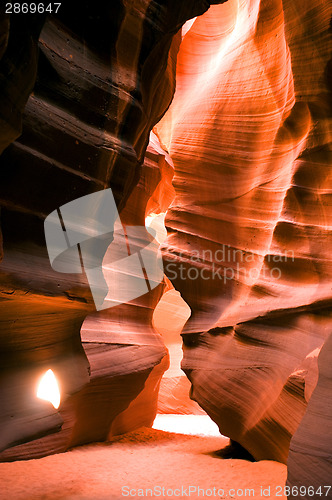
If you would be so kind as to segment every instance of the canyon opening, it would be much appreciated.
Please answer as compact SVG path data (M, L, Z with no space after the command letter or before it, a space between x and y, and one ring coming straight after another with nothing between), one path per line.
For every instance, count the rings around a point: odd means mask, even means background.
M182 498L332 498L331 163L332 7L324 0L67 0L63 2L7 2L0 5L0 343L0 499L118 500L123 497Z

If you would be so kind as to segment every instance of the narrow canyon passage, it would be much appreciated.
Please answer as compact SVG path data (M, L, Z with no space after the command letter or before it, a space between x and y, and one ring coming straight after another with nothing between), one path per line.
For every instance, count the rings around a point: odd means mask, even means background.
M194 490L190 496L297 498L332 498L331 258L331 232L332 6L324 0L87 0L58 3L0 5L0 401L0 498L118 499L127 496L161 496L154 486L169 487L171 498L186 497L190 484L205 491ZM230 444L243 457L215 453Z

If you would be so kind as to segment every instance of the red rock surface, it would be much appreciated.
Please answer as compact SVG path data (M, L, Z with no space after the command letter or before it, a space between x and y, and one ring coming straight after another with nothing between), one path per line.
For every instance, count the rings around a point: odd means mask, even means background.
M289 498L296 498L296 491L305 491L305 498L331 497L332 493L330 488L332 467L331 462L332 406L331 401L332 379L331 361L332 357L332 337L331 334L322 348L318 358L319 376L317 385L308 404L307 411L293 437L291 442L288 460L288 471L287 484L292 489Z
M158 136L171 155L175 170L174 184L176 196L166 216L168 236L163 248L166 273L193 312L183 330L185 347L182 366L192 383L192 396L218 424L222 432L241 444L257 459L274 459L286 462L290 440L307 408L306 379L311 388L310 375L302 367L308 355L323 344L331 329L331 241L330 222L331 156L328 144L328 125L331 114L329 86L331 37L329 30L331 10L326 2L290 2L253 0L249 2L230 1L213 7L196 21L183 39L178 56L176 93L170 108L156 128Z
M1 181L0 185L1 223L4 257L1 263L0 329L1 351L0 408L1 430L0 450L63 428L58 434L10 451L1 458L8 459L36 456L65 449L69 444L107 438L113 419L137 397L153 370L167 355L159 336L152 331L151 320L154 306L158 301L163 289L162 284L140 302L130 306L131 314L118 308L107 321L113 335L98 341L84 331L84 351L80 337L80 328L86 317L94 308L85 275L58 274L51 268L45 243L44 220L47 215L65 203L111 186L119 212L126 206L127 215L133 212L143 223L147 204L150 210L167 205L171 191L170 170L164 156L155 151L147 155L145 174L140 173L151 130L167 109L174 93L176 56L181 38L180 27L190 18L203 13L211 5L206 0L164 3L155 1L105 2L88 0L78 11L75 2L62 3L57 16L4 14L5 5L1 5L0 40L0 147L2 154L0 160ZM51 366L62 385L62 405L58 414L49 403L36 399L35 388L39 376ZM156 410L156 391L151 389L151 403L144 420L150 423ZM134 186L140 193L135 202ZM135 205L145 189L144 198Z
M91 298L84 276L58 275L49 266L42 224L48 213L66 202L111 186L125 227L144 225L145 216L165 213L168 236L163 245L165 273L192 311L183 329L184 355L182 366L192 384L191 395L231 439L248 450L256 458L286 462L290 445L288 484L328 481L331 475L330 388L330 340L324 345L317 365L317 355L331 332L331 154L329 143L331 112L331 7L324 0L229 0L224 2L115 1L107 9L99 2L87 2L79 20L68 3L57 18L28 23L4 17L0 23L1 88L0 145L4 152L0 160L2 174L0 192L5 257L1 265L1 399L7 403L1 408L2 448L63 428L61 432L3 452L2 459L35 457L89 441L103 440L139 425L150 425L156 412L159 382L169 360L160 333L178 335L180 328L165 328L155 315L170 288L166 281L139 299L94 314ZM59 413L31 396L31 388L38 373L51 364L57 372L65 398ZM194 410L182 397L184 382L174 375L162 385L160 408ZM172 312L163 311L164 322L171 322ZM156 132L145 155L152 127ZM180 345L175 338L166 340L172 347ZM18 36L22 50L14 48ZM37 71L37 41L40 47ZM144 243L152 239L146 231ZM34 91L26 103L38 75Z

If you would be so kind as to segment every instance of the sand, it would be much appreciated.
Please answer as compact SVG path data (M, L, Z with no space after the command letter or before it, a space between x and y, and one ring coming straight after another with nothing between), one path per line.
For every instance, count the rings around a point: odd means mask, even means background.
M272 461L250 462L245 460L216 458L212 453L228 445L228 439L222 436L197 436L173 433L155 429L142 429L120 437L108 443L99 443L76 448L65 453L34 460L0 464L0 500L7 500L117 500L127 498L214 498L221 499L266 498L285 499L282 493L278 494L286 479L286 466ZM262 487L265 495L261 494Z

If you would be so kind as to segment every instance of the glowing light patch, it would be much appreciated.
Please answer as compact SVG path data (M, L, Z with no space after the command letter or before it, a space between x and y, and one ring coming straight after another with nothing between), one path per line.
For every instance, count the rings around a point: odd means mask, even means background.
M216 424L212 421L208 415L187 415L165 414L158 414L154 422L153 427L155 429L181 434L201 436L222 437Z
M60 404L60 392L58 384L55 376L52 370L48 369L41 379L37 391L37 398L45 400L51 402L53 406L57 409Z
M197 18L198 17L194 17L194 18L187 21L182 27L182 38L186 35L189 30L190 30L194 23Z
M156 214L153 213L148 215L145 219L145 225L148 232L150 228L153 230L152 235L153 236L156 234L155 239L161 244L166 240L167 236L167 232L165 226L165 219L166 213L162 213Z

